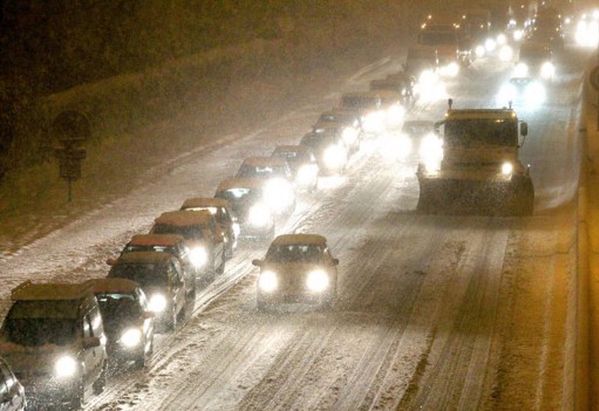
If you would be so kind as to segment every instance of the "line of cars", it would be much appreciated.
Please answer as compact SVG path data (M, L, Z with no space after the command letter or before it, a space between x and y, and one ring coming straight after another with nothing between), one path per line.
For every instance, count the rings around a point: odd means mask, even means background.
M484 187L509 187L517 180L525 194L509 197L522 214L531 213L534 196L527 169L517 158L519 134L526 135L528 126L518 120L513 110L449 110L445 120L439 124L424 120L405 120L406 113L423 95L415 76L402 71L371 82L368 90L343 94L337 106L321 114L312 128L296 145L277 145L270 155L245 159L234 176L221 181L212 197L195 197L187 199L178 210L166 212L157 217L148 233L134 235L116 257L106 260L110 268L106 277L75 284L25 282L11 292L12 305L0 330L0 353L8 363L0 362L0 375L16 409L25 407L24 389L31 407L49 403L78 409L88 396L102 392L106 383L108 366L111 362L132 364L133 369L143 368L152 357L155 332L171 332L194 307L197 290L225 272L226 264L243 240L271 242L263 259L256 259L251 262L260 269L256 284L257 307L266 310L281 303L309 303L331 308L336 297L339 260L334 257L325 237L317 234L284 234L275 238L278 224L294 212L299 194L317 191L320 176L344 174L352 156L368 143L377 140L384 142L385 151L396 153L395 159L404 158L418 145L417 155L420 160L417 173L421 191L418 210L435 213L454 198L440 198L439 194L462 198L453 191L471 182ZM421 65L422 70L439 70L438 63L433 61ZM438 132L444 126L444 139ZM481 160L487 167L480 170Z

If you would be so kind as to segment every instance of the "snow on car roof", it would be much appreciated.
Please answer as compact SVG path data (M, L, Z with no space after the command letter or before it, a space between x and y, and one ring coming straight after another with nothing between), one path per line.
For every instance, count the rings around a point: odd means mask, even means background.
M218 184L217 192L225 191L230 189L239 188L257 189L261 188L264 184L264 180L259 178L239 178L235 177L233 178L229 178L222 181Z
M30 281L26 281L11 291L11 300L26 300L30 301L37 300L81 300L93 294L92 288L86 284L50 283L33 283Z
M177 211L165 212L155 219L155 224L162 224L176 226L205 225L214 218L208 210L202 210L200 211Z
M255 167L283 166L286 164L285 160L278 158L268 157L264 157L251 157L247 158L243 161L243 165Z
M184 237L179 235L169 234L139 234L133 236L130 241L128 245L145 246L166 246L164 247L173 246L184 241Z
M174 258L171 254L162 252L148 251L137 251L133 252L129 252L122 255L117 259L114 265L125 264L159 264L167 262Z
M209 207L229 207L229 204L227 200L218 198L208 197L198 197L194 198L190 198L185 200L181 208L182 209L190 208Z
M505 120L512 119L516 118L516 114L514 110L510 109L450 109L446 114L446 118L449 120L455 119L456 120L479 119L500 119Z
M285 234L277 237L273 240L272 244L277 246L284 245L303 244L322 245L326 245L326 237L316 234Z
M134 293L139 286L136 282L127 279L121 278L103 278L99 279L93 279L86 282L93 287L93 291L95 294L102 293Z

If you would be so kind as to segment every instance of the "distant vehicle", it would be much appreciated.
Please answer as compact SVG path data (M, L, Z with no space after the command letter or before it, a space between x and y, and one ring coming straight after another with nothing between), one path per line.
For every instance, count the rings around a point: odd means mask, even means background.
M226 243L226 254L227 258L232 258L234 251L237 248L238 238L240 231L239 223L235 222L229 202L227 200L207 197L196 197L185 200L181 208L182 211L208 211L214 216L224 235Z
M0 358L0 411L23 411L27 408L27 403L24 388L5 361Z
M144 293L138 284L130 280L118 278L88 280L88 284L92 286L99 305L104 324L106 334L108 338L107 347L109 358L113 358L119 361L133 361L136 368L143 368L152 356L154 337L154 313L150 311L148 302Z
M336 130L328 129L323 129L318 131L314 130L303 136L299 144L311 150L314 154L318 163L319 170L321 175L331 175L342 174L346 169L349 158L349 151L340 133Z
M468 62L465 57L460 54L461 46L457 23L451 24L432 24L424 23L418 35L417 44L422 47L428 47L435 50L440 73L451 77L459 75L460 65Z
M359 148L360 144L361 130L362 128L360 115L352 111L346 111L338 109L334 109L322 113L316 123L313 127L313 131L317 133L327 130L338 130L341 134L344 143L350 153L356 152Z
M280 145L275 147L271 157L284 159L289 165L292 171L294 181L297 187L303 189L312 190L317 189L319 169L317 161L311 150L304 146L300 145Z
M240 178L263 180L265 200L275 215L289 215L294 211L296 204L296 199L291 170L286 160L270 157L251 157L244 160L235 177Z
M423 73L427 71L431 71L434 72L438 70L439 66L439 61L435 47L421 46L415 46L409 47L404 65L404 69L406 73L419 79Z
M275 231L275 222L273 213L265 198L264 182L260 179L234 178L230 178L221 182L218 187L215 194L215 198L226 200L230 204L236 223L238 223L240 228L239 238L247 239L270 240L274 237Z
M196 261L195 256L190 251L186 244L186 239L179 235L169 234L139 234L133 236L123 249L120 255L130 252L148 251L161 252L166 252L178 258L184 271L185 276L191 283L195 283L195 279L200 279L207 275L206 271L208 270L207 264L200 261ZM112 266L116 260L111 258L106 262Z
M159 252L131 252L123 255L117 259L108 274L108 279L120 278L130 280L137 283L148 297L148 309L154 313L159 324L168 330L175 330L178 321L183 315L186 308L192 306L195 302L193 298L193 286L185 280L182 268L177 258L167 253Z
M409 138L413 147L418 147L419 158L427 155L430 143L435 144L436 138L434 122L425 120L409 120L404 123L402 127L402 134Z
M443 122L438 124L444 127L443 139L438 139L438 146L430 145L428 155L419 166L417 174L420 190L417 208L421 211L431 213L511 215L531 215L533 211L534 190L528 167L522 164L518 157L520 144L518 129L523 137L528 133L527 123L520 123L516 114L512 109L453 109L450 101L450 107Z
M401 96L401 104L405 107L411 107L415 101L414 91L415 81L414 77L410 76L402 72L389 75L384 79L374 80L370 82L370 90L377 91L389 90L396 93Z
M368 91L347 93L342 96L340 109L353 112L360 117L361 125L363 132L368 136L377 136L391 128L397 127L403 120L405 114L405 110L401 102L402 97L400 93L387 89L383 90L372 90Z
M339 261L331 256L325 237L314 234L289 234L279 236L273 241L266 254L264 260L253 260L252 264L261 268L257 284L257 303L260 310L274 304L287 303L304 303L319 304L327 307L331 307L336 296L337 284L337 266Z
M225 238L213 215L207 211L173 211L163 213L156 219L150 233L153 234L171 234L183 236L189 249L190 259L199 272L220 274L224 273L226 261L225 246Z
M11 366L15 374L26 390L28 405L34 408L45 407L52 405L59 407L67 406L78 410L91 394L100 394L104 389L106 381L107 358L105 342L106 338L99 306L90 286L56 283L34 284L28 280L11 291L12 304L2 326L0 333L0 353Z
M548 46L542 43L526 42L521 45L519 56L519 60L513 72L512 78L527 78L532 80L537 79L548 81L553 80L556 74L556 67L553 58L553 54Z

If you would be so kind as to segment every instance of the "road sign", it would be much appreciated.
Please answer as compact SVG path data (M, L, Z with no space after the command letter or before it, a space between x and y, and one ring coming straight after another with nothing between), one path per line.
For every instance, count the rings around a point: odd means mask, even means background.
M590 82L593 87L596 91L599 91L599 66L597 66L591 71L590 76Z
M69 142L80 142L89 138L91 134L91 126L86 116L82 113L77 111L69 110L60 113L55 119L52 124L51 129L52 136L57 140L62 142L66 145Z

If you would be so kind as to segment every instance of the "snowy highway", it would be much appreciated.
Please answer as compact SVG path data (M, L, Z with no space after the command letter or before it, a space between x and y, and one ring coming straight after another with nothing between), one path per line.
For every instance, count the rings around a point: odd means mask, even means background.
M568 51L546 104L536 112L516 108L521 119L529 123L530 132L521 151L524 164L529 162L536 192L535 215L529 218L470 217L416 214L418 194L415 159L392 163L366 147L353 158L346 176L321 178L317 192L302 195L293 216L279 225L277 232L317 232L327 237L334 256L340 259L338 297L332 310L294 309L267 313L256 310L255 285L258 272L249 262L262 257L267 245L243 243L223 274L199 293L195 309L175 334L159 336L151 365L142 371L118 370L111 374L105 393L90 399L86 409L104 410L279 409L559 409L571 391L566 383L573 311L571 291L575 257L576 194L581 151L577 125L582 68L574 65L573 51ZM233 174L245 156L269 154L276 143L296 143L321 113L335 104L341 92L367 88L368 82L400 69L400 58L391 55L357 71L337 89L256 130L228 136L183 156L160 176L126 196L26 246L17 253L0 260L2 313L8 308L9 290L25 279L81 280L106 275L106 257L113 256L134 233L146 232L156 215L178 207L186 197L212 195L219 181ZM495 107L495 94L509 74L510 64L484 59L448 82L448 91L458 107ZM448 107L445 100L415 107L407 117L439 121Z

